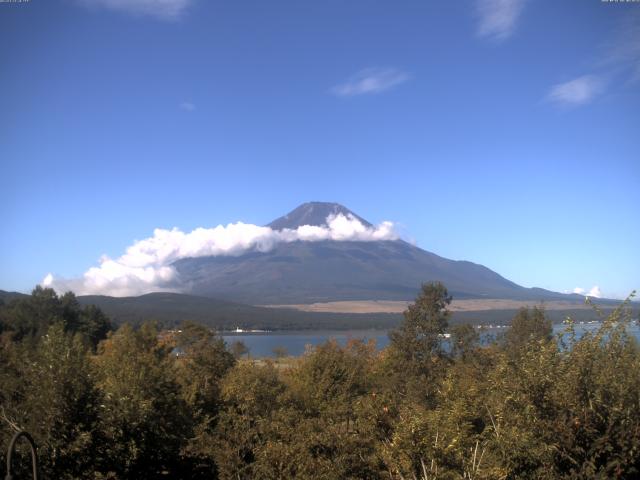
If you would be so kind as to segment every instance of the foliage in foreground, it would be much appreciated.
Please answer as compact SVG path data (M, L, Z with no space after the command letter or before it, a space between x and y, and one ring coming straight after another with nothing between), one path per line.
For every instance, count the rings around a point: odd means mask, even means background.
M0 307L0 447L4 451L16 428L28 429L38 444L44 478L79 479L219 478L224 479L538 479L638 478L640 474L640 352L636 340L626 332L632 316L627 301L604 320L598 331L578 337L570 324L561 339L552 338L551 326L541 308L521 309L505 337L482 348L476 330L465 325L448 328L450 296L441 284L426 284L385 350L377 352L375 345L356 340L342 346L330 341L297 358L281 356L277 361L252 361L233 354L213 332L194 324L184 324L179 334L169 336L149 323L136 330L126 325L106 336L108 322L99 310L81 310L71 293L59 298L50 290L37 289L31 298ZM452 334L448 349L442 342L445 331ZM15 463L26 464L24 456Z

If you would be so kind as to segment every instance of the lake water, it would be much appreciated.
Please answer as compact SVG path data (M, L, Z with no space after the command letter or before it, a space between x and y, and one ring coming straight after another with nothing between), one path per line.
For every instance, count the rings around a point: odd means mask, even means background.
M303 354L308 345L313 346L320 344L334 338L339 344L344 345L351 339L375 340L378 349L384 348L389 344L388 330L349 330L347 331L300 331L278 332L240 333L225 332L222 337L229 345L235 341L241 341L248 347L251 357L275 357L273 350L277 347L284 347L289 355L297 356ZM484 329L480 340L486 342L505 332L508 328L498 327ZM595 331L600 327L599 323L575 324L576 333L580 335L589 331ZM640 341L640 327L634 323L629 327L629 331ZM559 324L554 326L554 335L565 330L565 325Z

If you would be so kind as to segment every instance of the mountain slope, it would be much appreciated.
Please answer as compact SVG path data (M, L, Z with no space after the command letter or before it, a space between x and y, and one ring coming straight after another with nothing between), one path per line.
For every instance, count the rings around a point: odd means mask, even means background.
M414 298L421 283L431 280L441 280L457 298L475 297L494 298L517 298L526 299L538 296L480 265L448 260L400 241L386 242L325 242L297 242L280 245L268 253L252 253L236 257L212 257L180 260L174 264L182 279L190 279L189 293L257 304L307 303L328 301L373 299L382 300L410 300Z
M323 241L315 242L299 241L280 244L267 253L253 252L234 257L217 256L181 259L173 264L179 275L179 284L183 292L195 295L219 298L257 305L262 304L285 304L322 302L344 300L412 300L423 282L441 280L456 298L497 298L531 300L560 298L564 295L539 289L527 289L514 283L485 267L471 262L449 260L400 240L390 241ZM303 225L325 226L327 216L337 214L352 215L368 227L372 225L340 204L314 202L303 205L269 224L273 229L297 228Z

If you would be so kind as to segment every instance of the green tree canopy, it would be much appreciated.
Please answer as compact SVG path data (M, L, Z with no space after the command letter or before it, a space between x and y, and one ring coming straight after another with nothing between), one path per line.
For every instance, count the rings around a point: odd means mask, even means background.
M0 329L5 331L14 340L19 341L25 338L38 338L45 334L51 325L60 323L66 332L82 334L94 349L112 328L110 320L98 307L92 305L81 307L75 295L70 291L59 297L53 289L37 286L29 297L16 299L4 306L0 306L0 321L3 325Z
M439 282L430 282L422 285L421 290L414 303L410 305L404 313L404 319L401 326L389 333L390 343L389 347L388 362L393 380L388 387L401 393L411 390L416 394L422 396L430 396L433 392L433 380L442 373L444 365L444 351L442 345L442 338L448 327L448 322L450 315L448 308L452 299L444 285Z
M553 338L553 329L551 320L546 315L544 308L541 306L534 306L533 308L525 307L521 308L512 320L511 325L505 336L506 347L511 350L520 350L530 343L547 342Z
M116 475L122 478L155 478L164 475L177 475L181 467L181 451L191 434L191 425L186 404L181 395L180 386L175 377L174 358L171 354L173 346L161 344L158 340L158 332L156 326L146 323L138 331L127 325L122 326L108 339L101 343L99 354L95 360L99 388L104 392L105 402L102 411L103 428L107 440L105 454Z

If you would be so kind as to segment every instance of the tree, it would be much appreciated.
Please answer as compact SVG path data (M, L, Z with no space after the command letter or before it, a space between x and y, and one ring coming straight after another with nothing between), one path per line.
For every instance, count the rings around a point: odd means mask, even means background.
M68 292L59 297L53 289L37 286L29 297L14 300L7 306L1 309L1 322L5 325L1 329L9 331L13 340L19 341L25 338L38 338L45 334L50 326L57 323L61 324L66 332L82 334L93 349L107 334L112 328L110 320L99 308L93 305L82 307L73 293Z
M434 379L441 376L445 358L442 346L442 336L447 330L450 313L447 308L451 302L452 298L442 283L438 282L422 284L421 292L404 313L404 320L398 329L391 331L389 335L390 341L388 356L388 363L395 381L391 388L400 391L413 390L415 394L424 397L433 394Z
M181 384L184 398L199 414L214 416L217 412L219 401L219 383L222 378L235 364L234 356L226 350L225 342L212 331L206 327L190 322L186 322L181 325L179 334L176 340L176 345L182 352L178 365L181 371L178 378Z
M282 410L277 418L278 442L269 442L259 456L259 465L268 465L268 477L335 478L348 479L375 478L375 463L372 459L374 451L373 438L367 434L369 430L365 419L361 420L362 404L372 386L371 368L376 358L375 343L351 339L343 348L334 340L319 345L303 356L291 370L287 371L285 380L289 388L283 396L283 403L290 408ZM276 463L268 459L280 458Z
M369 380L370 362L375 351L373 344L366 344L361 341L351 341L344 349L333 339L316 347L298 363L295 369L290 372L290 384L292 393L303 410L317 416L326 415L337 421L348 423L352 414L354 400L365 393Z
M390 333L391 346L395 349L404 353L407 360L413 363L419 364L423 363L433 355L438 355L442 352L441 345L441 337L447 329L450 313L447 309L452 300L443 284L439 282L433 282L422 285L421 291L414 303L410 305L404 313L404 321L400 327Z
M242 480L256 478L254 467L259 450L269 439L274 417L281 406L280 398L285 389L285 384L280 380L274 367L268 362L264 367L245 362L236 365L228 374L222 382L222 396L224 403L224 408L219 417L219 421L216 426L216 443L209 442L210 454L215 457L221 479Z
M187 403L194 431L184 450L187 460L191 460L190 473L191 478L215 476L216 468L211 449L211 445L218 414L222 403L220 388L221 380L235 364L235 358L227 349L223 340L208 328L191 322L186 322L181 325L175 344L182 354L177 358L178 381L181 387L182 397Z
M531 309L525 306L519 310L512 320L511 325L505 336L505 343L508 350L516 353L528 344L534 344L540 342L549 342L553 337L553 329L551 320L547 318L543 307L536 306Z
M246 355L249 353L249 349L244 342L240 340L235 340L231 345L231 351L233 355L236 359L238 359L242 358L242 356Z
M348 479L377 478L371 458L374 450L372 438L360 431L355 412L369 384L369 370L375 356L375 345L355 340L342 347L333 340L317 347L299 359L288 369L276 369L269 360L263 364L239 363L223 381L223 394L225 405L217 429L220 444L215 451L221 479L267 478L333 478Z
M474 327L468 324L455 325L450 329L451 339L451 351L454 356L466 360L478 346L480 336Z
M94 350L97 346L99 342L107 338L107 334L114 328L110 320L99 307L92 305L87 305L80 311L79 320L77 331L85 336Z
M286 347L282 346L275 346L272 351L276 358L280 359L284 358L288 356L288 351Z
M562 352L563 360L562 369L556 374L554 397L558 406L556 415L547 432L548 441L555 445L554 476L563 476L571 478L637 478L640 474L640 350L637 340L627 331L632 321L632 311L626 308L628 301L615 310L604 320L600 329L593 334L586 334L577 340L570 327L569 343Z
M14 300L7 306L5 325L5 329L12 331L12 337L16 342L26 337L40 337L48 330L49 326L61 321L64 323L63 314L63 309L60 300L53 289L37 286L32 292L31 296Z
M102 396L95 384L95 380L89 359L90 352L80 336L65 333L62 323L56 323L50 327L34 347L29 343L13 346L14 354L8 364L2 365L0 379L2 415L6 418L0 427L2 438L0 444L5 452L7 443L14 432L9 426L8 421L15 427L28 431L34 438L38 446L42 472L49 478L89 478L99 467L96 452L102 442L99 424L99 407L102 402ZM10 376L16 376L12 382Z
M146 323L137 331L128 325L121 326L111 337L100 344L99 354L95 362L100 387L105 397L105 401L101 416L106 439L104 460L117 477L146 479L170 476L176 479L182 470L181 452L192 432L186 403L182 397L179 385L175 378L174 359L170 354L173 347L169 345L161 345L158 341L158 332L154 325Z
M188 321L182 324L175 340L176 347L181 351L180 360L180 366L187 370L190 378L197 383L190 389L203 396L211 383L210 378L219 381L235 363L233 355L227 350L224 340L210 328ZM189 403L193 403L192 398Z

